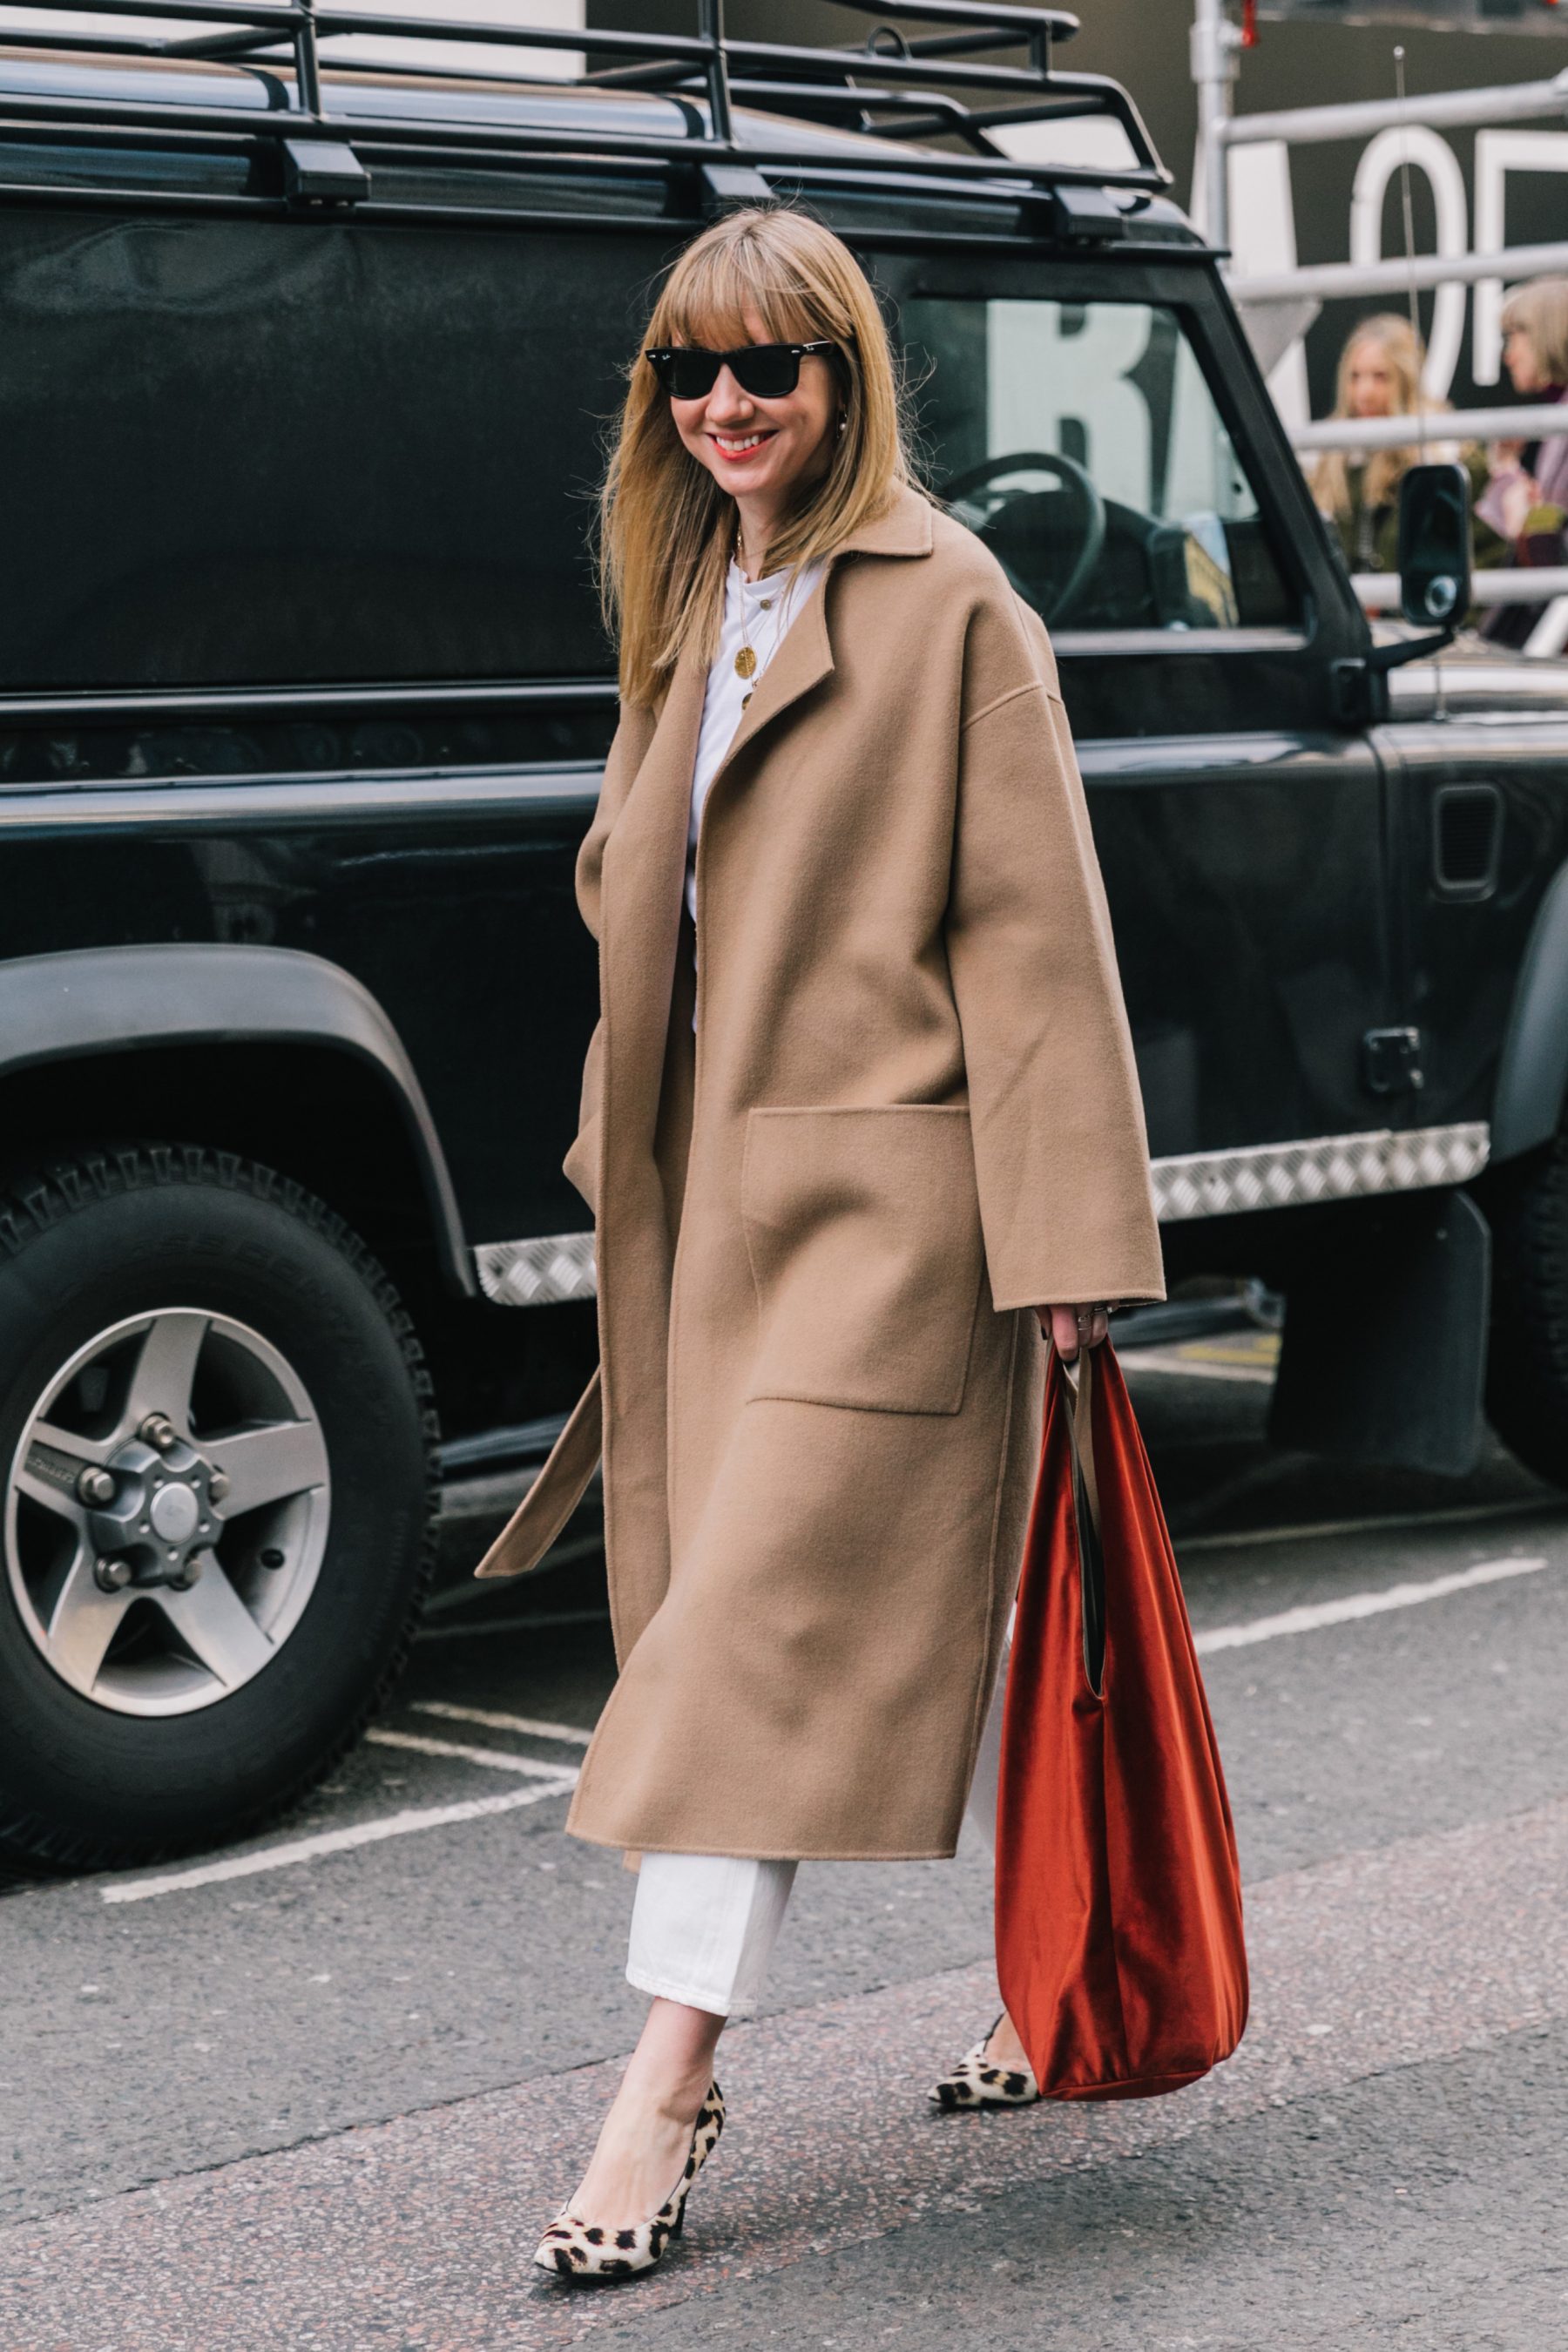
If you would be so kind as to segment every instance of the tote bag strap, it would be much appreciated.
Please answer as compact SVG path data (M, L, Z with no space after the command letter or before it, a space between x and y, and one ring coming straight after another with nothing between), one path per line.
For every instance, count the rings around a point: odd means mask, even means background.
M1091 1689L1097 1696L1102 1696L1106 1634L1106 1604L1100 1507L1092 1435L1093 1351L1081 1346L1078 1359L1076 1381L1069 1377L1058 1355L1062 1377L1071 1397L1071 1411L1066 1417L1069 1440L1078 1551L1079 1564L1084 1667Z
M1092 1425L1093 1352L1083 1346L1077 1360L1076 1377L1068 1375L1065 1362L1061 1370L1074 1402L1068 1423L1076 1481L1081 1481L1095 1537L1100 1537L1101 1522L1098 1483L1094 1460Z

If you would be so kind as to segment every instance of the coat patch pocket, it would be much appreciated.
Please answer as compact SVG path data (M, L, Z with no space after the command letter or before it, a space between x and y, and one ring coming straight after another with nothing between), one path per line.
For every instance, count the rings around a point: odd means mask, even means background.
M961 1409L980 1282L982 1243L969 1116L962 1107L894 1106L862 1108L757 1108L749 1113L742 1186L742 1211L758 1308L757 1344L746 1401L774 1399L907 1413L954 1414Z

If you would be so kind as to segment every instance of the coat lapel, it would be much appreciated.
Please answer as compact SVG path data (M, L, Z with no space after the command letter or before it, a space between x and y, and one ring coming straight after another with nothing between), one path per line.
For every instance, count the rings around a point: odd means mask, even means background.
M617 1179L636 1158L650 1168L683 895L691 782L706 689L706 669L689 654L679 662L652 740L609 838L605 855L601 995L606 1039L605 1115L601 1128L600 1209L618 1198ZM761 679L713 782L717 790L739 753L832 672L836 664L827 619L827 593L837 562L851 556L918 557L931 553L932 509L925 499L906 486L883 514L847 537L832 553L824 579L795 619Z
M666 1478L667 1410L664 1347L650 1338L667 1328L672 1268L671 1239L656 1152L657 1126L679 944L690 784L704 697L705 671L687 661L677 669L650 743L605 845L602 879L600 979L604 1049L596 1233L607 1554L617 1655L622 1659L661 1599L668 1576L668 1503Z
M707 680L701 665L689 656L678 665L654 736L605 849L600 995L607 1059L599 1197L602 1205L615 1198L612 1150L624 1169L626 1150L651 1155L679 929L692 776Z
M864 525L832 551L823 580L792 625L753 693L714 781L723 775L738 754L764 729L832 673L836 662L827 621L827 597L837 562L858 553L899 557L929 555L932 545L931 507L917 491L902 487L885 514Z
M826 594L834 566L831 559L825 575L792 623L776 654L767 666L744 711L713 782L722 776L739 753L758 733L833 672L834 656L826 623Z

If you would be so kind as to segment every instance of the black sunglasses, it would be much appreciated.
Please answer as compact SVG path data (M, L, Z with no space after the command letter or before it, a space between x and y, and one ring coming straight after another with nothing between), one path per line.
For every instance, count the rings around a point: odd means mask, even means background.
M808 354L833 352L838 347L832 340L800 343L752 344L719 352L695 345L648 349L642 354L653 367L663 389L672 397L684 400L704 399L712 390L721 368L727 365L742 389L755 399L777 399L792 394L798 385L801 358Z

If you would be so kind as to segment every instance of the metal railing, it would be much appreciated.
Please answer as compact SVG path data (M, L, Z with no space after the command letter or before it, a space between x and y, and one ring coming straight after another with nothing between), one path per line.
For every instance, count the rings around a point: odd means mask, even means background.
M1541 604L1543 609L1521 650L1531 658L1553 658L1568 649L1568 565L1526 569L1499 569L1473 572L1470 583L1470 604L1481 606ZM1396 573L1353 573L1352 586L1363 611L1370 613L1399 611L1402 585Z
M1506 440L1529 441L1568 434L1568 404L1488 407L1460 410L1431 406L1419 413L1373 418L1331 418L1287 425L1289 437L1297 450L1363 449Z
M1498 277L1501 262L1518 278L1568 271L1568 241L1520 246L1503 253L1483 252L1462 255L1421 254L1409 260L1398 256L1370 264L1339 263L1310 265L1279 273L1231 278L1232 297L1241 308L1310 300L1321 301L1362 295L1405 295L1410 289L1429 290L1447 284L1470 284Z
M1226 147L1272 142L1292 144L1320 143L1370 135L1385 129L1403 127L1458 128L1559 115L1568 110L1568 68L1552 78L1527 83L1392 100L1343 102L1240 116L1226 115L1218 125L1219 142Z
M1568 114L1568 70L1529 83L1236 115L1229 105L1241 36L1226 13L1226 0L1194 0L1192 72L1199 97L1201 171L1210 239L1223 248L1229 244L1229 152L1271 142L1289 146L1367 137L1390 130L1470 127ZM1227 283L1239 312L1285 313L1284 345L1306 331L1324 301L1349 298L1400 296L1446 287L1568 271L1568 241L1552 241L1460 256L1432 255L1301 267L1247 277L1229 274ZM1407 447L1439 449L1477 443L1532 440L1568 434L1568 404L1535 404L1457 409L1434 406L1415 415L1285 423L1297 453ZM1472 577L1473 604L1542 604L1546 608L1523 650L1532 655L1559 655L1568 644L1568 567L1482 571ZM1365 610L1396 610L1401 590L1396 574L1355 574L1353 585Z
M1471 604L1491 606L1534 601L1555 602L1568 597L1568 565L1530 569L1499 569L1476 572L1471 574L1469 594ZM1395 572L1374 572L1352 574L1352 583L1364 609L1396 610L1400 602L1400 579ZM1532 597L1522 593L1532 585L1538 593Z

